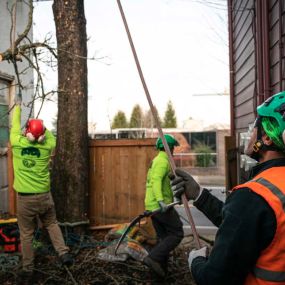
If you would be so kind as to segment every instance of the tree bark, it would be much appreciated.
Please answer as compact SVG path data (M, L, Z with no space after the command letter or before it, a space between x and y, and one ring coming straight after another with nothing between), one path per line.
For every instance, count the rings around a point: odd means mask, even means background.
M54 0L53 7L53 11L56 28L56 33L58 53L58 109L57 132L57 143L52 174L52 184L53 194L56 206L57 216L59 221L73 223L82 221L87 222L87 211L88 180L89 164L87 116L87 47L86 24L84 9L84 0Z

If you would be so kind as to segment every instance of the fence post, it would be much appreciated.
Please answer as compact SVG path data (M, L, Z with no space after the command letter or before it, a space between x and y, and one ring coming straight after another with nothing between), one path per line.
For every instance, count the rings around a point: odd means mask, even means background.
M14 175L13 168L12 153L12 149L10 143L8 143L8 183L9 201L9 214L13 216L16 214L16 197L15 192L13 188Z

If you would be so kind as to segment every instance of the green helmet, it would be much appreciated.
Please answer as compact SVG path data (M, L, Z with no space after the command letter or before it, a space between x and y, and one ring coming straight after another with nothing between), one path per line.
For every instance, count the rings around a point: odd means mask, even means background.
M170 149L174 148L174 147L179 145L179 144L175 138L172 135L166 134L165 133L164 137ZM156 142L156 148L160 150L164 149L164 146L161 138L159 137Z
M285 141L284 143L285 135L285 92L281 92L268 98L264 103L257 107L257 111L258 115L261 119L262 126L265 132L270 138L278 148L284 150L285 146Z

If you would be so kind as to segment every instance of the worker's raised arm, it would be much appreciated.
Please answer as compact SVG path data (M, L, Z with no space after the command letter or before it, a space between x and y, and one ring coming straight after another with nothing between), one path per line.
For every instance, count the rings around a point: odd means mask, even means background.
M12 124L10 132L10 141L12 145L19 141L21 134L21 109L20 105L16 104L14 108L12 118Z

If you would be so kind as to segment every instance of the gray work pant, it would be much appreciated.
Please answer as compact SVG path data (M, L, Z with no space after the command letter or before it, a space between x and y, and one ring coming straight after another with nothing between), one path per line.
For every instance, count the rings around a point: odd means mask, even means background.
M59 256L60 256L69 251L69 248L65 244L61 230L57 222L54 204L52 196L50 192L34 195L27 195L23 196L19 194L17 196L17 218L20 231L20 236L22 252L22 256L23 270L31 271L34 267L34 252L32 246L32 242L34 233L37 223L37 218L39 218L43 225L47 230L49 234L50 238L55 249Z

